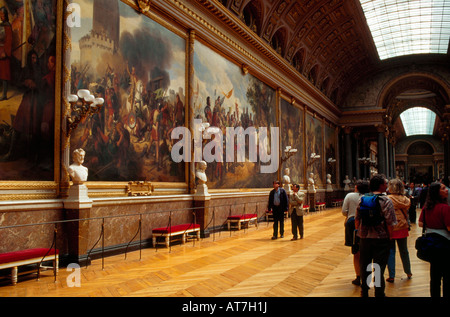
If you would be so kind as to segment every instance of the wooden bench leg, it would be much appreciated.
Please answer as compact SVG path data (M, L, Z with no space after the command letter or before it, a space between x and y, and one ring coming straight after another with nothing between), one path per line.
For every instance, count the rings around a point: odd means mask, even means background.
M165 244L167 248L169 248L170 242L170 236L168 235L166 236L165 237Z
M12 267L11 270L11 281L13 285L16 285L18 280L18 267L16 266L17 267Z
M200 239L200 231L199 230L197 231L196 232L197 241L201 240Z
M185 244L186 240L186 234L184 234L186 233L182 234L182 244Z
M54 271L56 275L59 273L59 257L57 257L53 262L54 267Z
M153 247L156 247L156 237L152 237L152 243Z

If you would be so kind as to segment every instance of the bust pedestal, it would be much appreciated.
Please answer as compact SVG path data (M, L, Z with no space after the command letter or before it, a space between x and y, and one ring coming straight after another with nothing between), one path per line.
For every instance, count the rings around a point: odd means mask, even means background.
M89 250L88 241L89 243L89 220L78 220L81 219L89 219L92 206L92 201L88 196L88 190L85 184L78 184L70 187L68 194L68 198L64 200L65 216L65 220L74 220L67 223L68 255L68 259L69 263L77 263L83 266L88 261L87 257L87 253Z
M311 211L315 211L315 206L316 202L315 198L316 194L315 189L314 192L312 192L308 191L308 196L309 210Z
M200 236L203 238L211 236L207 227L210 221L210 211L211 195L207 193L207 186L203 184L206 188L200 190L206 190L206 194L201 194L198 192L199 188L197 188L197 192L194 196L194 202L196 221L200 226Z

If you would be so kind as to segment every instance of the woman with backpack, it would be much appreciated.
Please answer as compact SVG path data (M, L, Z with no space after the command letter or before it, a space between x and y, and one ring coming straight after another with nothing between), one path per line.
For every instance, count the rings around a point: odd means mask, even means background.
M412 277L410 261L407 243L407 238L409 235L409 228L408 211L411 204L410 199L404 195L405 189L402 181L398 179L391 179L388 184L389 190L389 197L394 206L397 223L394 227L389 227L390 241L390 254L388 260L388 268L389 276L385 281L392 283L394 282L395 274L395 264L396 242L398 247L403 266L404 271L407 275L408 279Z

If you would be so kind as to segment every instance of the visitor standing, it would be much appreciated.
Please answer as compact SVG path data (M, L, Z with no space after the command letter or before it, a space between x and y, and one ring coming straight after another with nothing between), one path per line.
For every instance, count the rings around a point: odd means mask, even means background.
M288 206L289 204L287 195L285 190L280 187L280 181L273 181L273 188L269 195L268 210L272 211L274 224L273 225L273 234L272 238L273 240L278 238L278 227L280 232L280 238L284 238L284 213L288 211Z
M448 190L445 185L439 182L434 182L429 186L427 198L421 214L419 218L419 226L425 228L427 234L438 234L448 245L450 242L450 207L447 203L448 194ZM443 297L450 298L450 252L439 252L433 256L430 262L430 293L431 297L441 297L441 282L442 280L443 292Z
M409 235L410 225L408 219L408 212L410 205L410 201L404 194L404 186L401 180L397 179L390 180L388 185L389 189L389 198L392 202L394 207L397 223L394 227L389 227L390 241L390 254L388 260L388 268L389 276L386 281L393 283L395 278L395 265L396 243L398 247L404 271L407 275L408 280L412 277L410 260L407 243L407 238Z
M370 283L367 278L372 275L372 271L375 267L373 274L375 278L375 297L385 297L385 288L384 273L388 260L390 248L390 243L388 227L396 225L396 220L394 207L391 200L385 194L387 187L387 181L385 176L381 174L375 174L370 181L370 189L371 193L362 196L356 212L355 224L358 229L358 235L360 239L361 297L368 297L368 293L370 288Z
M359 286L360 284L360 264L359 239L356 234L355 221L356 209L359 203L361 196L369 192L369 181L358 180L355 187L355 192L349 193L345 196L344 201L342 207L342 214L346 217L345 222L345 245L351 247L351 251L353 255L353 263L356 275L356 279L352 281L352 284Z

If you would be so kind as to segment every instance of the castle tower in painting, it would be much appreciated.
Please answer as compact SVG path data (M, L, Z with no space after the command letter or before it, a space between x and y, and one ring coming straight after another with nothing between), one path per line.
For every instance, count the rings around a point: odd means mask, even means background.
M106 34L106 37L110 39L114 44L114 51L116 51L119 44L120 26L119 5L118 0L94 0L93 11L93 32L100 34Z
M86 34L79 40L80 54L80 67L87 69L86 74L92 76L96 73L98 64L101 60L104 53L108 53L113 54L117 52L119 44L120 25L119 6L118 0L93 0L93 27L90 33Z

